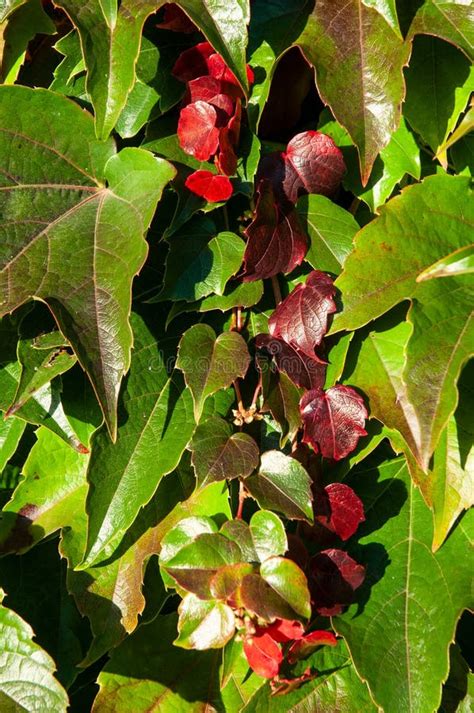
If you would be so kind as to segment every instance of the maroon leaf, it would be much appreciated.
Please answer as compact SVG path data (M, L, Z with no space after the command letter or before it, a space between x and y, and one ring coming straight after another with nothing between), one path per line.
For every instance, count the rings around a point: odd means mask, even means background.
M285 372L288 376L296 385L309 390L309 393L313 393L317 390L321 390L324 384L327 364L315 355L311 358L301 351L280 339L271 336L267 334L259 334L256 338L256 347L259 349L264 349L271 354L279 370Z
M265 633L258 636L247 636L244 640L244 651L249 665L255 673L265 678L273 678L278 674L280 665L283 659L283 655L279 646L270 635Z
M209 202L225 201L229 199L233 192L233 188L231 183L227 176L222 176L213 174L209 171L205 170L198 170L188 176L185 182L185 186L194 193L204 198Z
M181 9L180 7L174 4L166 4L164 7L164 14L163 21L156 25L158 28L178 32L189 34L195 32L197 29L195 25Z
M188 105L181 110L177 130L180 145L185 152L202 161L208 160L216 151L218 147L219 135L219 130L216 126L217 120L217 116L216 109L208 103L202 101L198 101Z
M183 82L187 82L199 77L209 74L207 59L216 52L208 42L203 42L182 52L178 58L172 70L172 74L179 80Z
M365 520L364 510L362 502L360 499L350 487L342 483L334 483L327 486L316 495L314 507L315 511L315 519L327 528L338 535L341 539L345 541L355 533L360 523Z
M316 193L328 196L332 195L338 187L345 172L345 165L341 151L330 137L316 131L307 131L296 135L291 139L283 156L285 163L285 175L283 183L283 187L286 197L295 204L299 196L308 193Z
M283 208L277 205L271 185L268 181L262 181L259 185L255 217L246 231L248 240L244 256L244 281L252 281L271 277L281 272L286 273L290 272L302 262L306 254L308 246L308 239L299 222L297 213L291 206Z
M308 277L305 284L299 284L278 306L270 318L269 323L270 334L281 339L297 348L313 359L315 347L320 344L327 330L328 316L337 310L333 298L335 291L332 279L325 273L318 271L313 271Z
M309 580L312 597L317 612L324 616L332 616L341 612L343 608L352 602L354 591L363 583L365 576L365 568L354 560L344 551L337 549L329 549L319 553L312 558L310 566L311 570L311 575Z
M314 649L321 645L328 645L333 646L337 645L337 640L335 636L332 632L323 630L316 630L306 635L293 643L288 652L287 657L288 663L293 664L298 660L306 657L313 652Z
M222 128L219 135L219 153L216 162L218 169L226 175L231 175L235 174L237 166L237 157L233 148L237 145L239 141L241 121L241 102L237 99L234 113L227 125Z
M269 635L277 642L284 643L302 638L304 634L304 628L301 622L294 620L278 619L266 627L260 627L256 630L258 634L265 633Z
M360 437L367 434L364 427L367 411L362 398L355 390L350 387L338 385L324 392L319 389L314 389L305 394L300 401L300 409L304 426L304 434L303 441L312 445L315 451L321 453L324 457L339 460L345 457L355 448Z

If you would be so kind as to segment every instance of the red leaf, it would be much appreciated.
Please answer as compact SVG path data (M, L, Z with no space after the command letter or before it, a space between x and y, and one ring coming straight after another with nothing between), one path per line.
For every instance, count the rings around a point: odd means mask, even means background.
M295 203L300 195L307 193L317 193L329 196L335 192L339 185L345 172L345 165L341 151L330 137L316 131L307 131L296 135L291 140L283 157L285 164L285 175L283 183L283 189L289 200Z
M333 646L337 645L337 640L335 636L332 632L323 630L316 630L306 635L301 639L294 642L294 643L290 648L287 655L287 659L290 664L295 663L298 659L307 657L316 648L321 645L326 645Z
M181 53L172 69L172 74L179 80L183 82L187 82L196 78L209 74L207 61L209 57L216 53L208 42L204 42L188 49Z
M313 271L308 277L305 284L299 284L276 309L269 320L269 330L271 334L298 348L308 356L314 358L315 346L320 344L327 330L328 316L337 310L333 298L335 291L332 279L325 273L318 271Z
M352 489L344 483L334 483L329 485L316 496L315 501L315 519L327 528L338 535L341 539L345 541L355 533L360 523L365 520L364 510L362 502Z
M244 652L250 667L259 675L266 678L273 678L278 674L280 664L283 659L283 655L279 646L269 634L264 634L257 636L249 636L244 639Z
M195 25L181 9L180 7L174 4L166 4L164 7L164 13L163 22L156 25L158 28L178 32L189 34L195 32L197 29Z
M302 262L306 254L308 245L306 234L300 225L296 211L290 207L282 208L276 204L272 187L268 181L263 181L259 184L257 205L254 219L246 231L248 240L244 256L244 281L252 281L271 277L281 272L286 273L290 272Z
M356 446L360 436L366 435L364 424L368 414L362 398L355 390L350 387L338 385L325 391L314 389L303 396L300 402L300 409L304 425L304 434L303 441L312 445L315 451L321 453L324 457L339 460L348 455Z
M297 620L277 619L272 623L265 627L260 627L256 630L259 635L265 633L269 635L277 642L284 643L302 638L304 634L304 626Z
M314 393L314 390L321 390L324 384L327 364L315 355L311 358L296 348L279 339L273 337L267 334L261 334L256 336L256 344L257 348L266 350L271 354L279 370L285 372L288 376L296 385L306 389L313 390L308 393Z
M234 85L219 80L209 76L202 76L188 82L187 91L185 98L185 104L200 101L204 101L225 110L229 118L234 114L234 105L233 100L238 99L239 93ZM221 98L225 95L225 101Z
M344 607L352 602L354 590L361 586L365 578L365 568L354 560L344 551L337 549L329 549L319 553L312 558L310 568L311 568L310 587L316 610L324 616L331 616L340 613Z
M216 162L218 169L226 175L231 175L235 174L237 167L237 158L233 147L237 145L239 140L241 121L241 101L237 100L234 113L227 126L221 129L219 137L219 153Z
M215 202L228 200L232 194L233 188L229 179L225 176L215 175L206 170L198 170L188 176L185 182L185 186L194 193L204 198L209 202Z
M183 150L187 153L202 161L209 159L216 151L218 147L219 133L219 129L216 127L217 117L216 109L208 103L202 101L198 101L188 105L181 110L179 119L177 132L180 145Z

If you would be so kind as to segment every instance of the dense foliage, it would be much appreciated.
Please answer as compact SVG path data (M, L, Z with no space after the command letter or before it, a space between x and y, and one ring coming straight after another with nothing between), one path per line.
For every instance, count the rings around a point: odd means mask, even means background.
M474 210L471 192L474 13L470 0L179 0L169 4L148 0L5 0L1 4L0 148L0 554L0 710L36 713L229 712L455 713L470 710L474 699L472 633L474 459L472 409Z

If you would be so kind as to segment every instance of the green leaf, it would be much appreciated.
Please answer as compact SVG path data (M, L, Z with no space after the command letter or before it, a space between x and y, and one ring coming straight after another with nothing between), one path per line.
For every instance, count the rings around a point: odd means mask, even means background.
M341 290L344 310L335 317L332 332L358 328L385 312L402 300L413 299L408 318L414 329L407 346L403 379L407 386L407 397L414 411L413 417L417 422L411 447L421 466L426 469L441 432L456 405L456 381L462 365L469 356L472 343L472 320L471 316L472 294L466 275L417 283L416 277L436 260L458 248L471 243L473 221L468 179L443 175L428 177L422 184L411 186L381 209L381 215L360 231L355 238L355 248L345 263L345 268L335 285Z
M417 278L417 282L421 282L430 279L470 273L474 272L474 244L458 249L449 255L439 260L424 270Z
M474 17L471 5L460 0L425 0L419 8L409 29L408 40L417 34L435 35L457 46L472 60L474 56L474 40L473 21Z
M2 4L0 11L0 22L2 22L16 9L25 3L28 0L5 0Z
M85 101L89 101L87 93L85 89L85 67L82 54L79 36L76 30L73 30L59 39L54 46L54 49L61 54L64 58L54 70L54 78L49 88L54 91L69 96L81 97Z
M226 711L241 711L243 707L251 697L262 685L262 678L249 669L248 662L243 650L243 642L238 640L234 637L225 647L223 653L223 660L221 670L221 691L224 709Z
M127 148L115 156L112 142L99 142L94 138L92 117L67 99L48 91L14 86L0 88L0 123L2 127L0 153L3 163L15 166L15 171L3 177L1 211L3 218L3 248L0 256L1 272L0 292L3 296L0 313L5 314L34 296L45 301L53 312L62 332L71 343L83 367L88 372L102 406L112 437L116 432L116 403L121 379L129 365L132 336L128 321L131 281L145 260L147 249L143 234L150 222L162 190L175 171L167 162L157 160L141 149ZM51 135L49 116L55 116L58 129ZM17 134L20 122L23 132Z
M4 710L9 711L23 710L41 713L47 710L65 713L68 706L68 696L53 675L55 663L46 652L33 641L34 632L29 625L14 612L1 604L4 594L0 589L0 648L5 662L0 671L0 697Z
M167 372L167 351L170 345L168 340L157 343L156 335L148 328L145 320L133 313L131 320L134 336L134 346L130 371L120 401L120 422L117 443L112 444L105 429L98 430L93 439L92 456L88 473L90 488L87 504L89 519L88 543L84 561L87 566L106 557L105 553L111 540L130 526L141 508L151 499L162 477L173 470L178 464L184 450L191 438L195 427L192 411L191 394L183 386L181 377L175 373L170 379Z
M412 451L416 449L415 441L418 424L412 407L408 399L406 386L402 379L402 375L407 341L411 332L409 323L402 322L392 326L382 319L377 322L378 331L373 331L354 344L354 351L358 355L353 370L346 373L346 382L362 389L368 398L371 415L377 418L390 429L396 429L403 437L404 443L394 434L387 434L397 449L406 451L405 442ZM466 408L469 396L466 392L455 417L451 416L441 436L428 473L424 473L410 453L405 453L409 459L410 472L415 483L420 489L427 504L433 511L434 523L434 537L433 546L436 550L441 545L453 523L462 511L472 504L474 488L469 461L469 429ZM458 441L458 434L467 433L464 439Z
M348 483L354 487L364 503L366 519L359 531L360 539L353 552L355 558L367 567L366 579L359 592L365 604L352 604L345 614L333 618L334 629L346 639L357 672L368 684L374 701L385 711L408 710L437 711L441 698L441 686L448 673L448 650L454 635L457 620L464 608L472 606L472 549L469 543L469 534L472 530L472 512L466 515L440 550L435 555L430 551L433 532L431 514L409 477L404 460L398 459L369 470L359 470Z
M125 0L118 5L114 2L106 10L100 0L90 0L85 11L83 3L78 0L61 0L61 4L79 31L85 63L88 71L86 86L95 110L97 136L106 139L117 122L136 81L135 66L140 50L142 28L147 17L161 6L164 2ZM182 8L204 33L217 52L221 53L228 65L236 75L243 88L247 88L245 65L245 52L247 40L246 26L249 20L248 0L235 0L231 8L222 5L216 0L211 0L204 5L197 0L181 0L177 4Z
M452 148L455 144L468 134L472 132L474 128L474 108L470 108L465 115L457 127L453 132L438 149L437 157L439 157L441 153L445 153L448 148Z
M189 234L181 235L175 234L170 240L170 250L167 257L163 288L157 299L162 300L178 300L195 301L213 293L222 296L228 281L240 269L245 249L245 242L233 232L220 232L209 240L209 235L204 232L200 234L193 233L191 241Z
M193 395L195 420L199 421L206 398L221 389L229 386L236 378L244 376L250 363L250 358L245 341L238 332L225 332L216 337L214 330L210 326L203 324L197 324L186 331L180 342L176 366L183 372L185 380Z
M285 694L276 696L272 695L270 685L267 681L252 697L242 710L242 713L287 713L291 711L309 711L319 713L342 711L346 713L373 713L377 710L370 697L367 686L359 679L344 641L340 639L336 647L323 647L308 658L298 663L294 670L295 675L301 675L309 667L315 674L313 678Z
M302 224L310 237L311 243L305 259L313 268L339 275L347 255L352 251L352 241L359 228L358 224L352 214L342 208L323 195L308 195L300 198L297 204L297 211L301 219Z
M229 606L221 602L211 601L203 601L193 594L187 594L178 608L179 615L178 628L179 635L174 644L185 649L192 649L203 650L223 647L235 633L235 619L233 611Z
M177 42L177 37L175 33L170 34L161 32L156 38L156 44L146 37L142 37L136 68L137 79L117 120L116 129L121 137L128 138L135 136L145 124L171 108L178 103L183 94L184 85L172 76L171 71L174 64L180 53L188 47L187 43Z
M341 379L345 367L347 354L354 334L352 331L347 333L340 333L332 337L327 338L327 357L328 365L326 371L325 390L335 386Z
M13 414L17 411L38 391L55 377L61 375L74 366L76 359L75 355L70 353L64 343L64 339L58 331L51 332L40 336L29 336L23 329L17 347L18 360L21 365L21 374L14 400L7 411L7 415ZM34 311L33 315L38 316Z
M257 127L270 92L271 83L277 63L281 56L295 41L303 29L312 4L307 0L254 0L252 8L249 32L249 49L250 63L255 73L255 79L249 100L248 111L250 124L253 129Z
M271 557L262 563L260 569L260 574L263 579L281 598L285 600L298 615L304 618L309 618L311 615L311 609L310 596L307 581L305 575L296 564L291 560L280 557Z
M381 151L375 161L366 187L362 185L360 176L357 152L351 139L347 133L337 122L333 120L329 112L326 110L321 113L318 130L331 136L337 145L341 148L347 168L347 172L343 179L343 186L358 198L366 203L373 212L387 200L392 193L396 185L408 174L419 180L421 171L420 150L413 135L402 116L398 129L391 136L389 143Z
M61 400L61 386L57 379L52 382L47 383L41 388L16 412L16 416L23 421L38 425L43 425L62 438L70 445L80 452L84 452L84 446L79 440L68 419L65 414ZM17 318L4 317L0 322L0 409L6 412L14 399L19 386L22 368L17 359L16 349L18 336Z
M407 63L410 49L377 8L383 3L369 7L361 0L325 0L317 3L302 34L297 41L306 58L315 68L319 93L324 103L329 105L334 116L347 130L358 149L363 186L367 183L374 162L378 154L389 142L392 134L398 128L401 114L401 103L404 97L403 66Z
M273 418L281 429L280 446L283 448L288 440L293 441L301 425L301 418L299 408L299 403L301 396L301 392L287 376L284 372L274 372L268 360L259 359L259 368L262 374L262 390L264 401L262 410L269 410Z
M219 599L226 601L231 598L241 585L244 577L254 572L254 564L244 562L235 564L227 565L220 568L211 579L210 588L212 595L215 599Z
M26 422L17 418L10 418L6 420L2 419L0 421L0 474L3 470L7 462L15 452L22 436L26 426Z
M41 0L30 0L25 4L21 4L8 19L0 26L1 45L0 80L5 84L14 84L24 60L27 47L30 41L38 34L54 34L57 28L43 9ZM1 7L6 7L4 2Z
M270 511L262 510L258 510L252 517L249 525L254 547L260 562L263 562L272 556L284 555L288 548L287 538L283 524L279 517Z
M239 432L234 433L231 425L220 417L212 416L198 426L191 442L192 460L197 479L198 487L216 481L237 478L244 478L251 474L258 466L259 460L259 451L256 443L249 435Z
M160 568L164 584L168 588L176 588L176 583L166 570L167 564L181 549L195 540L198 535L206 533L211 534L217 532L218 528L215 522L210 517L204 516L199 517L194 516L183 519L169 531L165 535L161 544L160 557Z
M197 302L185 303L187 302L173 303L173 304L168 314L166 327L168 328L172 321L181 314L191 312L206 312L214 310L225 312L239 306L243 308L251 307L259 302L263 294L263 281L259 280L258 281L243 283L229 283L226 288L222 296L212 294L205 298Z
M189 592L197 594L200 599L213 599L213 595L210 589L210 583L213 576L221 567L242 562L242 553L238 545L219 533L203 534L199 535L190 543L181 548L164 566L167 573L175 579L179 586Z
M3 509L3 516L0 522L0 552L5 553L13 552L18 553L25 552L42 539L70 524L82 509L87 489L85 475L89 457L71 449L55 434L43 427L37 430L36 435L37 440L30 452L22 470L23 477L13 494L11 499Z
M290 519L306 520L310 523L313 519L311 485L310 476L297 460L278 451L273 450L262 454L260 468L257 474L246 479L245 485L249 492L257 501L261 508L279 511Z
M221 651L187 651L172 645L176 635L177 618L175 614L159 616L149 623L142 626L116 649L98 677L100 689L92 710L97 713L145 713L154 707L179 713L200 713L204 710L222 710L221 697L218 669L222 655Z
M435 154L455 127L469 100L470 95L474 90L474 72L469 61L461 52L451 45L434 37L420 36L415 39L409 66L405 71L407 93L404 108L404 114L412 127L431 148Z

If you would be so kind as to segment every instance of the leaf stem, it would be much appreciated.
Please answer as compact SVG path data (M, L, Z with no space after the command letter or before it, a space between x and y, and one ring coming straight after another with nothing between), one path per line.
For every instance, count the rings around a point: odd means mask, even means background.
M282 297L279 283L277 275L275 275L271 277L271 282L275 300L276 305L280 304L282 300Z
M236 395L238 412L243 413L245 410L243 403L242 396L240 389L239 383L237 378L233 383L234 390Z
M257 400L259 395L262 388L262 374L260 371L259 379L254 392L251 404L249 410L256 409L257 405Z
M246 493L243 481L241 479L239 482L239 498L238 507L236 515L236 519L241 520L243 515L243 511L244 503L246 497Z

